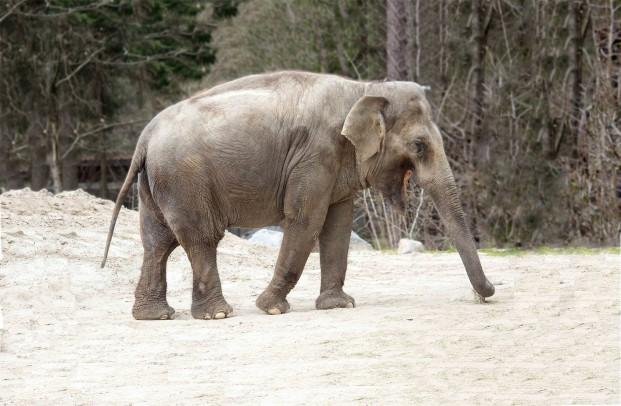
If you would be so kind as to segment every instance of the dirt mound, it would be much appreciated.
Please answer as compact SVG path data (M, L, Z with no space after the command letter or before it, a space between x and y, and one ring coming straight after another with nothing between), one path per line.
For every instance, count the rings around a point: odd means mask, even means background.
M96 197L80 189L61 193L55 195L45 190L36 192L26 189L8 191L0 195L1 218L5 236L3 254L9 258L33 255L59 255L82 259L95 259L103 254L105 239L114 205L112 201ZM141 250L139 235L139 225L138 212L122 207L117 222L110 255L112 261L120 255L134 255L135 250ZM252 245L228 232L222 242L222 249L253 249Z

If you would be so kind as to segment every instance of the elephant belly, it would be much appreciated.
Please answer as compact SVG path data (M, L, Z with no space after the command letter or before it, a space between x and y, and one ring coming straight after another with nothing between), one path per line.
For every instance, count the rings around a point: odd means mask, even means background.
M236 170L224 174L227 195L227 199L230 205L229 214L229 227L256 228L279 224L284 217L282 209L282 197L278 189L278 176L259 176L255 174L249 175L244 168L236 168Z
M246 202L236 204L235 217L230 219L229 227L254 228L258 228L280 224L284 217L283 213L277 209L274 205L267 204L259 202Z

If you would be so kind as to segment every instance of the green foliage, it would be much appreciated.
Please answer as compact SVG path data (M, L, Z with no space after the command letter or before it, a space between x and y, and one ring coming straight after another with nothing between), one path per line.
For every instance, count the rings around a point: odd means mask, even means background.
M192 2L165 0L154 0L134 2L115 0L102 7L89 10L72 12L69 17L72 26L91 38L96 45L103 47L99 60L110 69L126 67L124 74L131 74L132 68L138 65L148 73L156 90L172 91L170 86L187 79L199 79L205 73L207 66L214 61L213 52L210 46L211 35L209 25L196 18L208 8L208 2ZM90 4L93 2L63 1L63 7L70 9Z
M253 73L283 69L295 69L342 74L350 77L373 78L382 78L384 74L383 49L383 17L382 2L373 2L345 1L338 2L324 1L312 1L250 0L240 5L238 15L223 22L214 34L214 46L217 50L217 60L206 83L213 83Z
M211 31L219 16L234 15L238 1L234 0L207 1L153 0L132 1L128 0L32 0L24 2L12 2L17 5L0 22L0 77L11 78L0 82L0 114L11 118L4 122L11 127L2 130L3 147L0 153L11 155L14 149L34 161L40 161L42 157L34 153L41 150L47 153L55 190L62 188L62 161L93 153L127 153L136 139L145 120L182 93L186 82L201 79L215 59L211 41ZM111 124L120 122L133 123L118 127Z

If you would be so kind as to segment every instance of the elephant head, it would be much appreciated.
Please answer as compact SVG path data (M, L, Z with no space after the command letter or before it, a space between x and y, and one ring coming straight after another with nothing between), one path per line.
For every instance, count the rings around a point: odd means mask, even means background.
M430 106L425 97L423 87L411 82L374 82L366 85L365 94L357 100L347 115L341 132L355 147L358 173L362 184L376 188L395 206L402 209L405 205L405 190L410 178L429 193L463 262L470 281L476 292L484 297L492 296L495 290L484 274L479 259L474 240L464 215L457 186L445 152L441 135L432 119Z

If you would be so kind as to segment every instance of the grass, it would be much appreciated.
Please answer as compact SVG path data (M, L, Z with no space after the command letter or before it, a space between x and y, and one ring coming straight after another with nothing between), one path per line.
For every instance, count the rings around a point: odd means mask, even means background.
M557 247L544 247L529 249L507 248L506 249L496 248L489 248L477 250L479 253L491 256L512 256L535 255L590 255L613 254L621 254L621 248L617 247L603 247L599 248L577 247L565 247L561 248ZM435 254L455 253L457 251L453 248L445 250L431 250L425 251L426 253ZM397 249L382 249L381 252L387 254L397 254Z
M617 247L590 248L584 247L565 247L561 248L553 247L544 247L546 246L532 249L519 249L515 248L503 249L482 249L478 252L493 256L517 256L530 254L543 255L589 255L612 254L621 254L621 248Z

